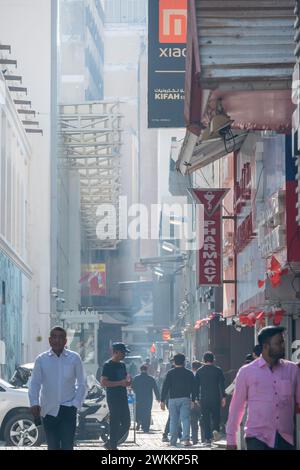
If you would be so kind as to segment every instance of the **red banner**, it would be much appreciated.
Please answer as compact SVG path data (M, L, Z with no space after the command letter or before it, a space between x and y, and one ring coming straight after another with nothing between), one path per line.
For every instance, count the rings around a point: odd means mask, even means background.
M198 263L198 284L201 286L217 286L221 285L223 280L222 259L222 246L221 201L225 196L229 189L192 189L191 192L197 201L204 205L204 243L203 248L199 250Z

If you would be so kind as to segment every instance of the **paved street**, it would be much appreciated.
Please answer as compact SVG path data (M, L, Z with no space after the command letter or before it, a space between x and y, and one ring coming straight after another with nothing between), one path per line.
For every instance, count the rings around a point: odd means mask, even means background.
M167 412L162 412L155 403L154 410L152 414L153 418L153 424L150 433L146 434L140 431L136 432L136 439L134 439L134 433L131 429L128 441L120 446L121 451L127 449L134 450L168 450L173 449L166 443L162 443L162 433L168 416ZM101 450L105 451L102 441L86 441L84 442L80 442L76 447L77 450ZM211 448L201 446L201 444L193 446L190 449L178 444L178 449L197 450L195 451L204 450L211 450ZM5 447L4 442L0 442L0 450L24 450L24 448L20 447L19 448ZM213 449L221 449L225 443L220 440L219 446L213 446ZM44 445L40 447L35 447L36 450L46 450L46 446Z

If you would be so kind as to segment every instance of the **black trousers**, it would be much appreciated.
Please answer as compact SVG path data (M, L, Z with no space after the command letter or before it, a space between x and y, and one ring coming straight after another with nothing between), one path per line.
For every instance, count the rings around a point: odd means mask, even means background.
M201 405L203 420L204 434L205 440L212 440L212 430L220 431L220 405L219 401L215 402L211 402L201 401ZM211 429L211 421L213 427Z
M136 422L141 425L142 429L144 432L148 432L150 427L151 422L151 418L152 402L140 402L142 403L137 402L136 405Z
M76 420L77 408L75 407L60 406L59 412L56 417L50 415L46 415L43 419L43 424L46 436L48 446L48 450L73 450L74 444L74 440L76 428Z
M294 446L293 446L283 439L281 435L277 432L276 435L275 444L274 448L269 447L268 445L256 438L246 438L246 446L247 450L295 450Z
M203 422L203 418L200 406L195 405L195 407L191 409L191 427L192 441L195 445L199 440L198 434L199 430L199 426L200 427L201 439L202 443L205 439L204 435Z
M129 430L131 421L130 417L130 413L128 404L127 397L125 398L115 399L107 399L107 401L110 413L110 434L109 447L116 450L118 442Z

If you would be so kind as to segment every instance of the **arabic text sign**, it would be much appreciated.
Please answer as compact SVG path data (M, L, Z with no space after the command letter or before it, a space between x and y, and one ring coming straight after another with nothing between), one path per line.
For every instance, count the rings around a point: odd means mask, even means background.
M187 0L149 0L149 24L148 65L148 128L179 127L185 127L184 120L184 90L187 24Z

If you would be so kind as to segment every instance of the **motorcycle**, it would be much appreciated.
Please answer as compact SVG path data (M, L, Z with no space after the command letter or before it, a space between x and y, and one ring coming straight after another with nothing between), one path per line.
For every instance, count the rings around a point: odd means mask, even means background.
M81 409L78 413L78 421L76 435L75 439L80 440L96 440L100 439L105 443L107 443L109 439L109 411L106 399L106 395L104 390L94 376L91 375L87 378L89 391ZM119 440L118 444L125 442L128 436L129 432L128 432Z
M93 375L87 376L88 391L81 409L77 414L77 423L76 428L75 441L96 440L102 440L105 445L109 438L109 411L106 399L106 395L105 391ZM17 367L10 381L10 384L17 388L28 388L29 382L33 367L32 363L26 364ZM128 436L129 432L128 432L119 440L118 444L125 442ZM39 444L44 438L44 434L41 426L39 426L43 439L39 439ZM33 424L35 420L32 418Z

